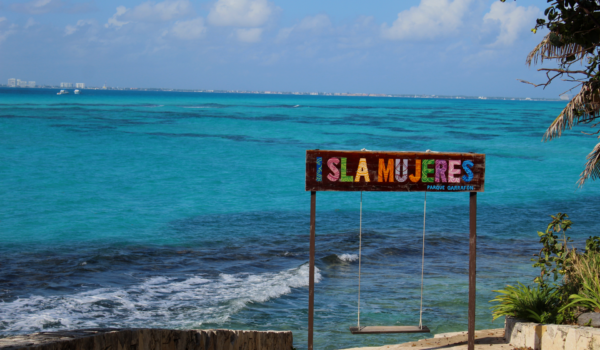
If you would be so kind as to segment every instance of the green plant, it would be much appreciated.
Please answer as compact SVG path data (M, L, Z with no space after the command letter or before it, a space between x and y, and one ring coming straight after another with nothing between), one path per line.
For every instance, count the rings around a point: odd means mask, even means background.
M600 237L596 236L591 236L586 240L585 253L592 252L600 253Z
M557 319L560 300L558 295L558 291L550 287L538 285L532 288L526 286L519 282L517 287L509 285L505 289L493 291L500 294L490 302L497 302L498 304L491 307L494 320L502 316L510 316L535 322L542 323L554 323Z
M572 307L578 307L590 310L596 310L600 311L600 253L588 249L585 254L578 255L574 257L573 273L574 277L578 278L581 284L579 291L569 296L570 303L560 309L563 310Z
M533 281L538 285L532 289L521 284L517 287L509 286L503 290L495 291L501 294L491 301L501 303L492 307L494 319L503 316L511 316L541 323L556 323L571 322L574 318L574 307L560 307L566 304L570 295L579 291L580 282L578 277L573 276L573 262L577 254L575 249L569 249L567 244L571 242L570 237L566 236L566 231L571 228L572 222L568 219L568 215L563 213L551 216L552 220L547 226L545 232L538 232L542 247L532 260L534 262L533 267L540 267L540 274Z
M533 280L543 288L547 285L546 278L553 275L553 282L555 282L571 268L572 262L567 245L572 240L566 236L566 231L570 228L572 223L568 218L568 214L558 213L557 215L551 216L553 220L549 223L545 232L537 232L540 238L540 242L543 246L539 253L534 255L538 257L531 260L535 262L532 267L540 267L540 275ZM556 235L561 232L564 234L562 238Z
M520 283L515 287L509 285L506 289L495 291L500 294L490 302L500 303L493 306L493 319L503 316L511 316L541 323L573 323L576 319L576 315L583 309L595 310L600 311L600 237L594 236L587 239L584 254L578 253L576 249L569 249L567 245L572 240L566 234L567 230L571 228L572 223L567 214L560 213L551 216L552 220L547 226L545 232L538 232L542 247L532 260L534 262L533 267L540 267L540 274L533 280L537 285L533 288L527 287Z

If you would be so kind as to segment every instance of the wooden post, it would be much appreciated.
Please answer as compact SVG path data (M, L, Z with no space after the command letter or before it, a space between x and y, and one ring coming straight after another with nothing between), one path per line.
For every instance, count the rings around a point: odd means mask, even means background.
M313 335L314 313L314 279L315 257L315 228L316 206L316 192L311 190L311 198L310 221L310 244L309 267L309 299L308 322L308 350L313 350Z
M477 205L477 192L470 192L470 234L469 257L469 289L468 324L468 350L474 350L475 342L475 322L476 300L476 227Z

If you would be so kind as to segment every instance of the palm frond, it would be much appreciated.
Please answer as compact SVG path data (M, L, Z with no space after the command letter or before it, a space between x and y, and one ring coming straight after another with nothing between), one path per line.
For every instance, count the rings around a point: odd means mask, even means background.
M548 33L542 40L528 55L526 59L527 66L531 66L532 60L534 64L538 64L538 59L540 59L540 62L543 62L543 58L542 53L543 51L547 51L547 46L550 45L549 41L549 37L550 33Z
M586 164L584 169L580 175L580 179L578 182L579 187L583 186L584 182L591 177L594 180L600 178L600 142L594 148L588 155Z
M565 43L559 46L554 43L564 40L562 36L550 31L542 40L528 55L526 61L527 65L531 66L532 62L537 65L538 61L541 63L546 59L552 59L573 56L577 59L583 58L587 53L585 48L575 43Z
M555 120L551 124L544 134L544 140L548 141L561 136L563 131L566 129L571 129L574 125L590 121L596 118L600 115L600 91L596 88L593 87L591 82L587 82L582 85L580 92L576 95L571 100Z

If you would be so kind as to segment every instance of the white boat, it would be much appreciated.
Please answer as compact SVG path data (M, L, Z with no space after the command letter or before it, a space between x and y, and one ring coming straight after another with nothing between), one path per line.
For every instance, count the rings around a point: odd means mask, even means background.
M69 92L65 90L60 90L57 94L57 95L61 95L68 94Z
M80 94L80 90L74 90L74 94L78 94L76 95Z

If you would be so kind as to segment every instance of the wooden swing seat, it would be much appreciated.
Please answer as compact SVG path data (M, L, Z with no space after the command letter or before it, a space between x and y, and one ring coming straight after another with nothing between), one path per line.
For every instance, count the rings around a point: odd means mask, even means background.
M418 326L365 326L361 327L349 327L352 334L374 334L397 333L430 333L429 327L425 326L420 327Z

